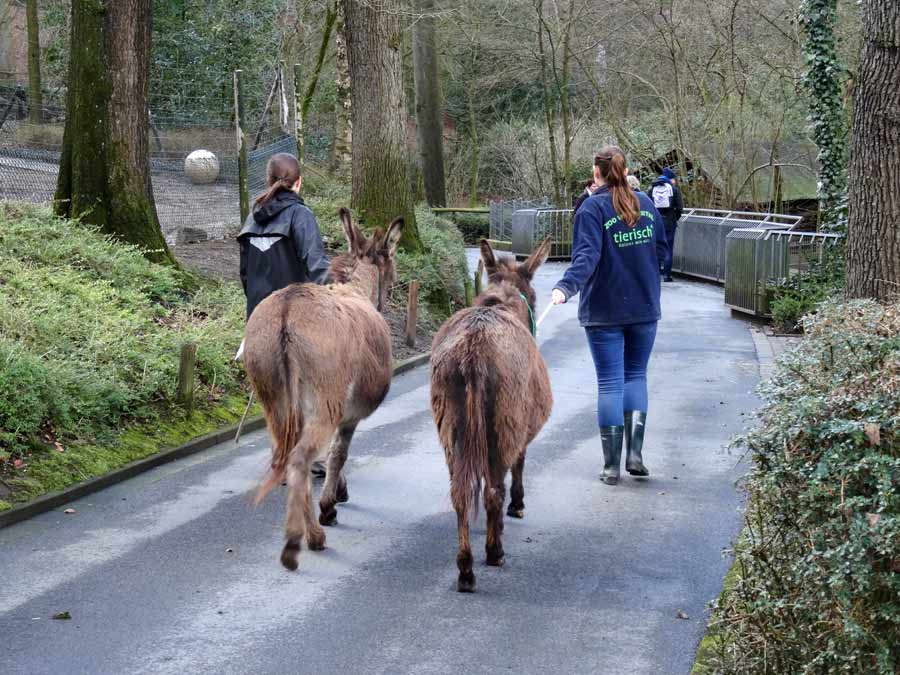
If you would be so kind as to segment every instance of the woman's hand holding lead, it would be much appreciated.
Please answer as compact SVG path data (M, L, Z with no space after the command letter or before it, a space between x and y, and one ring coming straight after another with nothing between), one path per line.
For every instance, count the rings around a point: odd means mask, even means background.
M565 293L555 287L552 292L551 300L553 305L565 304L567 300Z

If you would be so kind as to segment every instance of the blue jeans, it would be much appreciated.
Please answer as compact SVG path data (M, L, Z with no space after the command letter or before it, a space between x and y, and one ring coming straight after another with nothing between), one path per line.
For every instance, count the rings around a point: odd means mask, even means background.
M667 248L663 271L663 277L670 277L673 264L675 237L678 225L676 224L670 228L666 226Z
M657 321L616 327L587 327L586 332L597 375L598 389L598 426L620 426L624 424L624 411L648 411L647 368L657 332Z

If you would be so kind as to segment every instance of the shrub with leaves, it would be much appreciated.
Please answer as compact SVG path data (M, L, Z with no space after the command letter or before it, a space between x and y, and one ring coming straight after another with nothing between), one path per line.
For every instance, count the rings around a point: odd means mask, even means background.
M842 303L824 302L815 315L804 320L807 338L780 359L775 376L761 388L765 403L759 414L759 425L743 440L753 455L753 469L747 481L749 500L744 533L735 553L735 583L718 602L713 628L718 637L717 671L731 673L877 673L886 675L900 672L900 304L885 306L866 301Z

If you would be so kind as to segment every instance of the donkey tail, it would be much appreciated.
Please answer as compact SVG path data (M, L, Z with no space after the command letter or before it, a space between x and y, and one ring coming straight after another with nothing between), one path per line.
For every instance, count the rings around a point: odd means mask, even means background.
M480 494L483 480L490 480L490 469L488 431L488 407L493 405L488 392L490 384L488 374L475 365L462 375L465 386L465 400L464 431L458 435L455 449L454 468L451 483L451 498L455 506L460 507L459 513L465 518L475 515L478 511Z
M272 489L283 482L290 454L299 442L302 435L304 423L300 402L295 385L297 380L289 353L291 341L285 321L277 338L264 345L262 355L248 354L247 362L248 370L253 370L251 379L262 407L272 441L272 458L270 467L264 476L255 498L255 503L259 504Z

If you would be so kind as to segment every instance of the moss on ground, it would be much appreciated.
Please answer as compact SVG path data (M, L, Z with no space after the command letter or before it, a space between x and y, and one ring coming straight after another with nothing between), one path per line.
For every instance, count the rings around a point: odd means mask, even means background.
M0 500L0 513L49 492L57 491L86 480L105 475L130 463L153 455L238 422L246 408L246 398L239 396L230 396L218 402L212 407L188 412L176 409L167 417L131 426L119 434L110 443L76 445L63 452L47 447L43 452L32 454L26 470L6 481L15 490L11 502ZM251 413L261 414L256 404Z

